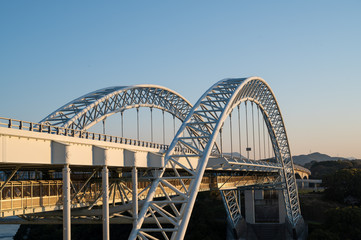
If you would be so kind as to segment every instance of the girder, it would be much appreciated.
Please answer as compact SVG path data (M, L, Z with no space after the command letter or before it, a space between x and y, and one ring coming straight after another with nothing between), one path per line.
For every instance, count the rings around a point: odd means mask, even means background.
M296 225L298 220L301 216L300 211L294 173L293 164L290 152L286 131L278 104L272 91L266 82L257 76L252 78L227 79L220 81L215 84L207 91L203 95L194 106L180 128L172 142L168 150L164 160L164 167L158 171L158 176L153 182L148 194L145 202L140 211L136 226L133 229L129 239L157 239L161 236L165 239L183 239L191 213L208 160L211 153L219 153L219 148L214 148L215 143L217 136L221 129L225 120L236 106L237 107L241 102L248 101L258 105L265 121L272 143L277 162L281 166L279 170L280 180L286 186L283 190L288 218L293 227ZM185 148L191 151L184 153L184 157L191 156L199 156L199 160L197 166L186 165L179 165L189 174L193 176L187 189L182 192L171 187L173 185L166 181L163 175L167 167L171 164L177 163L178 154L173 154L176 148ZM149 217L155 220L158 218L153 213L155 210L152 203L156 189L165 185L167 186L183 199L184 203L179 206L169 198L167 203L165 203L163 209L170 218L167 226L173 226L166 229L159 223L156 228L144 225L145 219ZM183 182L181 176L182 172L174 168L175 175L178 176L178 181ZM184 137L184 131L188 131L190 136ZM202 122L201 119L207 119ZM153 235L157 233L161 235Z

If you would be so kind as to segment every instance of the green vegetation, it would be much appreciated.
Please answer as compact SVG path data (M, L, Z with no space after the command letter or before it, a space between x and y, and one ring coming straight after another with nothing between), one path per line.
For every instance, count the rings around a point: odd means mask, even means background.
M356 160L352 161L346 160L344 161L327 161L312 164L311 169L314 178L322 178L326 190L322 193L307 193L299 195L302 214L304 218L308 223L309 227L309 239L335 239L349 240L360 239L361 233L361 210L360 206L361 200L361 160Z
M339 203L334 201L327 200L324 198L324 194L319 192L314 193L300 194L299 193L299 198L300 202L301 210L302 215L307 222L322 224L326 221L326 212L330 209L332 209L345 206L345 205Z
M300 194L299 198L300 198L301 211L304 218L308 224L309 232L309 239L313 240L324 239L331 239L353 240L360 239L361 233L361 207L351 207L336 201L328 200L323 193L316 193Z
M185 238L187 240L196 240L200 239L211 240L226 239L226 212L220 196L219 192L202 192L198 194L196 203L194 207Z
M334 239L351 240L355 240L360 239L361 233L361 208L357 207L345 207L341 208L337 208L331 209L326 212L326 220L324 224L320 225L310 234L309 239L313 240L324 239Z
M359 204L361 200L361 169L343 169L335 172L335 173L327 175L323 178L323 183L326 187L325 193L325 197L328 199L337 201L342 203L345 202L349 204L354 205Z
M327 161L319 162L313 161L309 163L305 164L305 167L311 170L312 176L311 174L311 178L316 179L322 179L324 176L335 173L337 170L346 169L353 169L351 168L361 169L361 160L338 160L336 161Z

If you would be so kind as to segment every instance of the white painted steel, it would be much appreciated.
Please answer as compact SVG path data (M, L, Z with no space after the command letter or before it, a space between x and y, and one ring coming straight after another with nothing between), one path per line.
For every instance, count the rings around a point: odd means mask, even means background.
M230 190L220 190L220 191L222 198L226 211L228 219L230 223L233 228L236 228L236 225L240 219L242 219L240 204L239 191L236 189L232 189Z
M74 129L85 130L113 114L118 112L122 112L126 109L144 107L153 108L157 108L168 112L182 121L186 118L192 106L186 99L176 92L167 88L155 85L136 85L134 86L120 86L105 88L89 93L74 100L66 104L44 118L40 123Z
M70 169L68 164L65 164L63 170L63 220L63 240L70 240L71 238L71 204L70 183Z
M133 214L133 226L136 226L137 222L138 214L138 171L136 167L133 167L132 170L132 191L133 197L132 195L132 200L133 210L132 208Z
M110 235L109 224L110 223L109 216L109 171L106 165L104 165L102 171L102 189L103 193L102 200L103 202L102 207L102 211L103 231L103 240L108 240L110 239Z
M101 140L94 140L53 134L46 132L35 132L10 128L0 128L0 154L0 164L29 164L34 165L38 164L51 165L63 165L67 161L70 165L89 166L103 166L105 161L105 156L107 159L107 166L112 167L129 167L160 168L164 166L164 150L155 148L111 142L105 142ZM267 161L240 160L236 158L221 157L217 155L210 156L207 166L207 170L242 171L264 171L275 172L281 168L281 164L265 162ZM195 166L198 162L199 156L192 157L182 152L178 151L177 163L176 168L182 168L190 163Z
M266 82L257 76L252 78L228 79L220 81L215 84L207 91L204 94L194 106L178 131L167 152L164 161L164 166L161 170L158 177L153 182L145 202L140 211L137 226L132 231L129 239L134 239L138 238L143 239L152 238L156 239L154 232L159 232L163 237L163 239L183 239L202 178L211 154L222 154L215 144L215 140L222 127L223 123L235 107L236 107L242 102L249 101L258 105L262 114L272 141L273 149L277 161L281 167L279 172L283 186L288 218L292 226L296 225L299 218L301 218L292 160L285 128L278 104L272 91ZM188 149L191 153L185 153L182 157L193 156L198 156L199 160L196 165L192 164L182 165L183 170L188 174L180 177L181 173L174 167L174 172L175 176L179 176L178 180L183 181L184 177L188 177L191 182L188 188L184 189L184 193L177 192L185 201L179 209L174 203L165 203L163 209L170 218L169 223L173 227L165 229L160 225L158 228L148 228L142 224L147 216L156 218L150 214L157 208L152 203L156 189L164 185L169 186L171 185L164 176L165 168L177 165L179 166L177 156L179 156L173 152L176 147L180 149ZM190 132L190 137L182 137L185 131ZM165 206L172 210L165 210Z

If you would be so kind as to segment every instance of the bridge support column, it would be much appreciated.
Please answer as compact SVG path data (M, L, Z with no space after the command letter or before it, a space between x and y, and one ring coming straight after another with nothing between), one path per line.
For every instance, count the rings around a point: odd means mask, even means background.
M254 194L254 190L246 190L244 191L245 199L245 218L247 223L255 224L255 209Z
M69 164L65 164L63 170L63 198L63 240L70 240L71 238L71 204L70 183L70 169Z
M278 199L279 215L279 223L285 223L286 215L287 217L286 212L285 202L284 199L283 192L282 190L278 190Z
M264 190L254 190L254 196L255 194L254 198L257 200L263 200L264 198Z
M108 196L109 190L109 171L106 165L105 165L102 170L102 180L103 198L102 210L103 230L103 240L109 240L110 236L109 231L109 194Z
M133 167L132 170L132 192L133 216L133 227L135 227L137 226L138 212L138 172L137 167Z

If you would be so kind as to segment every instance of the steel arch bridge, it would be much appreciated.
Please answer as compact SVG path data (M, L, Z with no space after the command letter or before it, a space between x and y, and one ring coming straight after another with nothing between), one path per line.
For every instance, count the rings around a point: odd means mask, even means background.
M52 126L80 130L86 130L98 122L117 112L122 112L127 109L143 107L156 108L168 112L183 122L166 153L163 167L155 171L150 189L144 202L141 207L129 239L183 239L185 234L202 178L210 156L222 154L220 148L216 142L217 136L221 133L223 125L228 116L243 102L250 102L257 105L262 115L270 137L274 154L279 168L279 176L274 183L282 186L288 221L294 229L302 218L299 204L298 195L293 164L286 131L281 112L274 94L268 84L260 77L225 79L214 84L202 95L194 106L179 94L169 89L154 85L145 85L125 86L105 88L85 95L70 102L47 116L40 123ZM155 197L156 189L161 189L165 196L164 200ZM244 164L245 160L235 160L231 164L240 165ZM173 185L174 181L180 182L182 188L180 189ZM163 189L169 188L174 194L169 194ZM165 174L166 169L171 169L172 174ZM154 222L156 226L148 226L147 222ZM181 158L186 159L186 163L177 161ZM196 164L191 160L195 158L199 159ZM158 216L162 216L162 222L158 221ZM240 217L234 217L234 221L238 221ZM229 195L223 195L224 199Z

